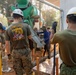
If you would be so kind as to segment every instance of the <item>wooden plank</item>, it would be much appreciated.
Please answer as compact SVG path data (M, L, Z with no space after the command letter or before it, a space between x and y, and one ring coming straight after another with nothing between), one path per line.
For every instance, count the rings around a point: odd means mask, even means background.
M50 74L39 71L39 75L46 75L50 75ZM36 75L38 75L37 72L37 70L34 70L35 74Z
M56 75L60 74L57 72L59 72L58 69L58 57L55 58L56 62Z

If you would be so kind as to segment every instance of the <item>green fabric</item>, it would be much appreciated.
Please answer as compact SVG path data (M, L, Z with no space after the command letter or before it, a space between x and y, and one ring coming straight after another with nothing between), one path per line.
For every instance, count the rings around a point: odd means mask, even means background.
M64 30L64 31L56 33L51 41L51 43L56 44L54 43L59 43L59 44L60 50L59 48L60 56L61 58L64 63L69 66L75 66L76 64L76 31L66 30Z
M35 6L31 6L29 7L25 10L23 11L24 17L25 18L27 19L30 15L30 17L31 19L31 16L35 16L38 15L35 9L36 9Z
M27 5L25 4L29 3L30 0L17 0L15 1L19 4L22 4Z
M35 16L35 17L39 15L38 13L38 9L34 6L33 5L27 8L28 9L23 10L24 18L26 21L27 19L29 24L32 28L33 26L33 24L34 18L31 18ZM11 7L12 11L16 9L16 7L12 6Z
M72 67L69 67L64 64L62 64L60 71L60 75L76 75L76 66Z
M11 6L11 10L13 11L17 8L15 6Z
M28 4L30 0L16 0L16 1L18 4L18 8L23 8L27 7Z

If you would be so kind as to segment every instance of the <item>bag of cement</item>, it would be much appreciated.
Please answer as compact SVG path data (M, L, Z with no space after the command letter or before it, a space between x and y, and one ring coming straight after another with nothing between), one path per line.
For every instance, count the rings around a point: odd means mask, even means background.
M3 58L2 56L2 72L8 72L12 69L8 66L8 56L6 54Z

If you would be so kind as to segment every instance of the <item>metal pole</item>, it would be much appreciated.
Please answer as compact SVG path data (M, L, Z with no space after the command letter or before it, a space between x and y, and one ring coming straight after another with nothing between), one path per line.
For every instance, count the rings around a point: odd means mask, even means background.
M56 75L60 74L59 73L58 66L58 57L56 57L55 61L56 59Z
M39 8L40 14L39 12L40 17L39 24L39 29L41 25L41 2L39 2Z
M56 62L55 58L56 50L56 44L54 44L54 55L53 66L53 75L55 75L55 70ZM54 31L53 36L56 32L57 23L55 21L52 26L52 28Z
M63 22L64 12L65 11L61 12L60 11L61 17L60 16L61 20L60 31L63 30L64 26L63 28Z
M53 4L48 2L48 1L41 0L37 0L40 2L52 7L58 10L63 11L63 10Z
M56 49L56 44L54 44L54 58L53 63L54 61L53 66L53 75L55 75L55 68L56 64L55 61L56 63L55 59Z
M37 70L37 74L39 75L39 59L41 58L37 57L36 56L36 60Z

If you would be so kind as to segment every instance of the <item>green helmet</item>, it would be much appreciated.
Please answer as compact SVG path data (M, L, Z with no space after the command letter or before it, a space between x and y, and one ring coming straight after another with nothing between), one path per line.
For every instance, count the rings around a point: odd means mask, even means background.
M31 0L16 0L16 1L18 4L18 8L23 8L27 7L27 6L30 1Z

